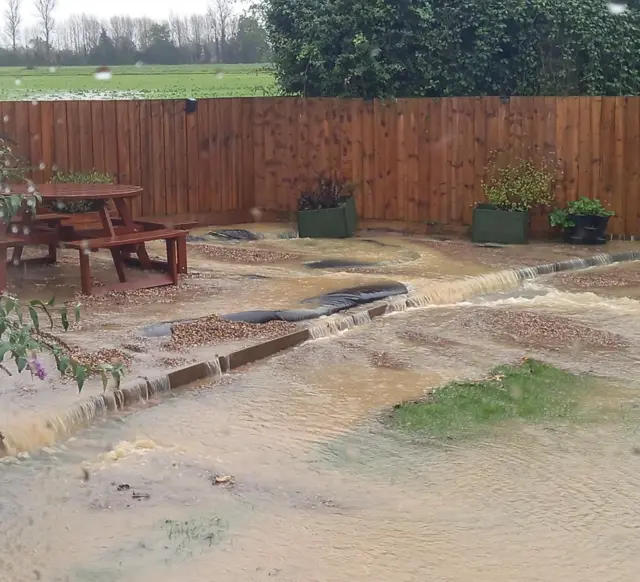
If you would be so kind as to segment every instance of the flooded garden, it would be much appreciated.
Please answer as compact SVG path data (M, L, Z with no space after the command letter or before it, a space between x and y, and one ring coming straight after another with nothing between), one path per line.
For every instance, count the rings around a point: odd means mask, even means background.
M161 391L143 403L89 421L64 415L103 389L97 380L90 380L80 396L72 383L52 376L43 384L24 377L0 385L0 427L11 453L0 460L1 580L104 581L170 581L224 577L235 580L447 580L596 581L633 580L640 565L636 527L640 455L638 383L640 264L636 261L522 279L507 274L513 269L593 256L593 249L535 244L524 247L494 247L373 232L343 243L292 239L266 228L257 241L222 241L212 234L195 232L189 247L192 275L175 288L98 298L83 302L81 322L62 337L88 353L107 348L127 354L130 371L124 383L227 353L299 329L310 329L312 340L230 373L171 392ZM408 293L383 299L393 310L373 319L354 317L363 306L302 322L275 320L259 335L255 324L220 320L226 314L307 309L306 300L345 288L405 284ZM27 270L16 283L37 292L42 272ZM70 424L65 434L46 429L57 417ZM636 248L633 243L609 243L607 253Z

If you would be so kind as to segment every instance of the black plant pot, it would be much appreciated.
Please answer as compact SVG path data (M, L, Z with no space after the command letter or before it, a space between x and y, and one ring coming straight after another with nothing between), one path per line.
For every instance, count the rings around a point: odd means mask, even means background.
M564 236L565 242L578 245L599 245L604 244L608 241L605 236L610 216L584 215L569 215L568 218L573 222L575 226L565 229Z

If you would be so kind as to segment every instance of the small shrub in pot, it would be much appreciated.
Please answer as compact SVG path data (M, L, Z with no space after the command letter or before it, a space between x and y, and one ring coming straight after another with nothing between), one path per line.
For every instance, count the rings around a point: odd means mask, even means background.
M487 169L492 178L482 184L486 202L477 205L473 212L472 237L474 242L488 242L512 244L522 244L528 241L530 221L530 211L536 208L550 206L554 201L556 171L545 160L537 164L529 159L521 159L516 164L494 165Z
M569 243L591 245L606 243L606 231L610 217L615 216L613 211L606 209L599 199L595 198L582 197L578 200L569 202L565 208L557 208L549 214L550 226L562 228L565 241Z
M346 179L333 177L321 177L313 189L303 192L298 199L297 214L298 230L300 238L347 238L353 235L357 226L357 218L354 198L355 186Z

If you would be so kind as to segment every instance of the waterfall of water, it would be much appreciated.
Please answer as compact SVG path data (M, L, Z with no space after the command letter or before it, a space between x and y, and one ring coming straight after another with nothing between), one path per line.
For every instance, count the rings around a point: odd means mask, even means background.
M362 311L356 313L344 316L334 316L321 321L309 327L309 332L310 338L314 340L327 338L355 327L361 325L372 322L368 311Z

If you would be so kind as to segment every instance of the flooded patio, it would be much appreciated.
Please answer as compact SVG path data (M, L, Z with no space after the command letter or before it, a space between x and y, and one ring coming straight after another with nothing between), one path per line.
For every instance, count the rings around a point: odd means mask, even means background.
M459 286L499 270L595 254L593 250L551 245L501 248L475 247L466 243L375 233L353 241L315 241L279 238L279 229L264 227L265 238L248 243L192 242L188 253L193 274L176 289L85 301L81 324L66 339L87 349L114 347L132 355L131 376L169 368L166 358L199 359L253 342L252 338L198 347L181 354L161 350L162 338L142 338L140 329L150 323L254 309L296 307L305 298L357 284L395 280L417 293L440 292L439 305L395 313L351 330L311 342L227 376L213 386L204 384L123 416L107 418L65 442L51 442L45 449L0 463L0 517L5 535L0 537L0 580L169 582L224 577L235 580L357 580L538 581L554 579L601 582L634 580L640 565L635 496L640 483L638 370L640 347L640 264L635 262L546 277L503 288L484 288L473 298L457 301ZM597 377L597 387L584 395L584 405L601 412L589 423L506 423L480 438L466 442L424 442L393 433L381 420L390 407L457 379L484 377L494 365L517 361L524 356L534 357L568 370ZM78 401L74 387L53 379L45 386L20 377L21 385L0 384L0 420L25 421ZM307 263L346 258L361 265L326 269L309 268ZM54 270L67 271L63 265L24 275L29 281L46 281ZM615 242L602 249L610 253L630 246ZM86 393L102 389L91 383Z

